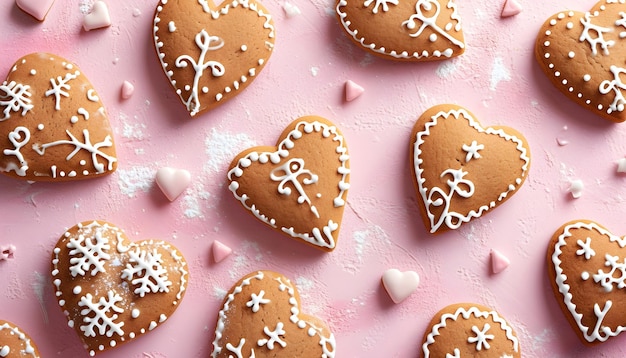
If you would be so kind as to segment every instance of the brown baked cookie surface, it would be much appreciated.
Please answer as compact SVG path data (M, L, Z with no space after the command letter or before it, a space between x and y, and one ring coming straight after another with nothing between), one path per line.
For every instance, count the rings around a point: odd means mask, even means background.
M521 349L516 333L509 324L499 313L492 309L481 305L468 303L448 305L438 312L431 321L423 339L422 349L423 357L428 358L495 357L506 357L517 358L521 357Z
M123 231L112 224L101 221L79 223L64 233L53 250L51 270L52 281L58 303L68 320L68 325L76 331L91 356L124 344L158 327L174 313L184 296L189 278L187 264L181 253L170 243L153 240L130 242Z
M573 101L585 108L613 122L623 122L626 118L625 104L626 86L624 82L626 74L626 6L626 0L601 0L589 12L566 10L555 14L545 21L538 34L535 46L535 57L541 68L555 87Z
M335 357L336 340L334 336L326 325L318 318L301 313L299 293L294 285L283 275L270 271L258 271L247 275L237 282L227 294L218 316L213 344L212 358L243 357L274 357L331 358Z
M562 225L552 237L547 251L548 272L555 296L568 321L582 342L588 345L602 343L626 330L626 248L626 238L617 236L598 223L588 220L575 220Z
M214 5L213 0L160 0L155 13L153 32L155 49L166 76L183 104L192 117L216 107L237 95L255 79L268 61L274 47L275 33L273 22L268 10L255 0L242 0L226 1L219 6Z
M61 57L47 53L33 53L18 59L0 88L0 172L11 177L32 181L69 181L93 178L112 173L118 167L112 131L103 103L88 79L75 64Z
M250 148L237 155L232 162L228 173L229 189L242 206L256 218L279 232L324 251L332 251L336 246L349 186L349 157L346 141L340 130L328 120L317 116L307 116L295 120L282 133L275 147L265 146Z
M340 24L350 39L360 48L380 57L394 60L407 61L430 61L446 59L461 55L465 50L464 36L461 25L461 18L458 12L457 6L453 0L412 0L408 1L390 0L338 0L336 4L336 13Z
M412 173L424 224L432 234L458 228L463 224L499 206L517 192L527 177L530 165L530 152L527 142L520 132L508 127L483 127L472 113L460 106L448 104L431 107L420 117L414 126L411 136L410 154Z
M0 358L39 358L40 354L37 347L34 342L29 336L13 323L4 320L0 320Z

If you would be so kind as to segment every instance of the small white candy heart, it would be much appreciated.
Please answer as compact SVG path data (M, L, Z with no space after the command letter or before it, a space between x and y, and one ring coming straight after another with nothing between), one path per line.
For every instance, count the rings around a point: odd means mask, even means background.
M16 0L16 5L22 10L32 16L36 19L43 22L46 16L54 2L54 0Z
M156 176L156 181L158 186L169 200L173 201L184 192L187 187L189 186L191 179L190 173L183 169L177 169L166 167L158 169Z
M382 283L394 303L399 303L409 296L417 289L420 280L418 274L413 271L408 271L402 272L396 269L390 269L385 271L382 277Z
M10 347L5 345L6 346L1 347L0 350L0 357L7 357L9 355L10 351Z
M107 5L102 1L96 1L93 6L91 13L85 15L83 22L83 26L86 31L89 31L95 29L107 27L111 25L111 21Z

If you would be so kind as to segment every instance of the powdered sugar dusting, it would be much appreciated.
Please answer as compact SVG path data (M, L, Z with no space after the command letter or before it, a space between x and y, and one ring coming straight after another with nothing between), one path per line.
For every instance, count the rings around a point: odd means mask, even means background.
M234 134L227 132L219 132L217 129L213 128L205 140L205 151L208 157L208 160L205 164L204 171L218 173L226 169L233 157L234 153L238 153L245 149L256 145L255 143L247 134L243 133Z
M151 188L154 182L155 170L147 167L133 167L129 170L119 169L117 170L118 180L118 185L122 194L126 195L131 198L135 196L139 191L148 192Z
M492 69L490 83L490 90L495 91L498 84L502 81L510 81L511 77L510 73L508 69L504 64L502 57L495 57L494 62Z

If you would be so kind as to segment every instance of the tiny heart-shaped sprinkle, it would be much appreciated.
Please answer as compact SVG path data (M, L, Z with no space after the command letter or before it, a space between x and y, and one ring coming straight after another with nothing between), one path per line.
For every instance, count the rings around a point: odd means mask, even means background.
M189 185L191 181L191 175L187 170L164 167L158 170L156 174L156 183L168 199L168 200L173 201L183 193Z
M47 15L55 0L16 0L16 5L22 10L36 19L40 21L44 21L46 16Z
M505 2L501 12L501 17L505 18L507 17L511 17L517 15L522 11L522 7L517 0L505 0Z
M21 330L21 329L11 322L0 320L0 358L9 358L13 357L18 358L40 358L39 350L29 335Z
M91 13L85 15L83 21L83 26L86 31L90 31L96 29L108 27L111 25L111 20L109 12L108 7L105 2L101 1L96 1L93 5Z
M212 245L212 252L213 258L216 263L218 263L222 261L232 253L232 249L228 246L217 240L215 240Z
M101 221L82 222L68 230L61 236L52 252L51 273L55 296L68 321L68 326L74 329L83 342L90 355L117 347L151 331L162 324L175 312L184 296L189 278L185 258L172 244L162 241L150 240L130 242L123 231L112 224Z
M333 334L321 319L301 313L300 297L296 288L284 275L270 271L259 271L247 275L237 282L228 293L218 314L211 358L250 357L284 357L331 358L335 357L336 340Z
M497 274L505 270L510 265L510 261L507 257L497 250L493 249L492 249L490 253L492 273Z
M397 269L389 269L382 274L382 282L384 287L395 304L396 303L400 303L413 293L419 285L420 280L418 274L413 271L408 271L402 272Z
M348 102L352 101L360 96L365 91L363 87L350 80L348 80L345 84L345 100Z
M125 100L131 98L134 93L135 88L133 84L128 81L124 81L121 88L121 98Z

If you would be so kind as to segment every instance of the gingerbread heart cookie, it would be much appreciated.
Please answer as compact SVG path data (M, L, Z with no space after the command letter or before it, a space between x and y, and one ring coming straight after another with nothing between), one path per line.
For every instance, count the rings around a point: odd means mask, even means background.
M227 1L218 7L213 4L212 0L161 0L156 10L153 31L155 48L165 74L191 116L212 109L232 98L250 84L265 66L272 52L275 36L273 21L268 11L256 0L239 0Z
M276 147L263 146L249 149L239 154L232 162L228 175L230 191L253 216L275 229L291 237L326 251L332 251L336 246L341 221L349 184L349 156L345 140L339 129L328 120L315 116L307 116L292 122L281 135Z
M448 306L439 311L431 321L429 325L430 329L425 332L422 347L424 358L437 358L484 357L505 357L516 358L521 357L519 341L516 334L504 318L494 310L478 304L463 303Z
M431 233L438 233L451 229L455 229L503 203L516 193L527 177L530 164L530 152L526 141L522 135L514 129L506 127L482 127L471 112L457 105L445 104L431 107L419 118L413 129L410 149L412 173L424 223Z
M38 348L29 336L18 327L11 322L0 320L0 358L39 358L40 354Z
M336 14L341 25L351 40L361 48L375 55L394 60L415 61L430 61L451 58L461 55L465 49L464 37L461 26L461 21L456 5L453 0L411 0L407 1L389 0L338 0L336 6Z
M185 293L188 281L187 264L181 253L170 243L155 240L129 242L122 230L109 223L97 221L79 223L65 232L57 243L52 254L52 280L58 302L68 319L68 325L73 328L82 340L92 356L99 352L107 350L128 342L160 325L174 313Z
M606 119L616 122L626 121L625 105L626 85L624 81L626 77L626 64L624 60L626 53L626 0L601 0L589 12L583 12L568 10L557 13L548 19L540 29L535 46L535 56L541 68L553 84L571 100Z
M12 177L32 181L68 181L92 178L112 173L118 167L112 132L105 109L96 91L76 64L58 56L47 53L35 53L23 57L15 63L6 80L0 87L0 172Z
M550 241L547 254L548 270L555 297L569 322L583 343L590 345L604 342L626 330L626 319L624 315L626 308L626 237L615 236L600 224L587 220L577 220L566 223L557 230Z
M309 357L334 358L336 342L334 336L328 328L320 319L301 313L300 298L297 290L285 276L271 271L259 271L247 275L234 285L225 299L218 316L213 344L212 358L247 357Z

